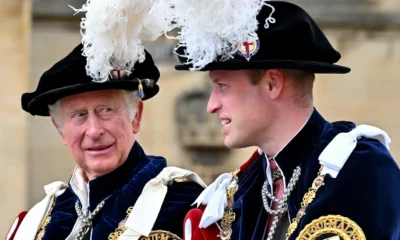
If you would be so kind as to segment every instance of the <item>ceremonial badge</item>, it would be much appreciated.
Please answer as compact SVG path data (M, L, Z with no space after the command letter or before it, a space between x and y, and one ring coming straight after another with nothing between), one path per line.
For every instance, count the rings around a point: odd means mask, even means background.
M126 68L116 68L112 70L111 73L111 74L114 79L121 79L125 77L127 75L128 71L126 70L124 69Z
M174 234L167 231L161 230L155 230L150 233L148 237L143 236L138 239L140 240L182 240L180 237Z
M260 42L258 39L253 41L247 42L245 42L239 45L237 49L238 49L238 54L243 57L248 61L259 51L260 46Z
M361 228L353 221L348 218L337 215L328 215L315 220L308 224L300 233L296 240L307 240L322 239L318 237L321 237L325 240L367 240Z

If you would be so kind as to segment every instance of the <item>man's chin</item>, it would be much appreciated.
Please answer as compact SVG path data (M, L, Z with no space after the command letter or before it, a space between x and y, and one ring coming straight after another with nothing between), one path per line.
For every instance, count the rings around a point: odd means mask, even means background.
M112 172L113 171L119 167L119 166L115 160L113 159L97 159L93 160L89 160L88 169L89 167L88 171L92 173L95 177L100 177Z
M245 148L237 141L235 141L227 137L225 137L224 142L225 146L231 149L236 149Z

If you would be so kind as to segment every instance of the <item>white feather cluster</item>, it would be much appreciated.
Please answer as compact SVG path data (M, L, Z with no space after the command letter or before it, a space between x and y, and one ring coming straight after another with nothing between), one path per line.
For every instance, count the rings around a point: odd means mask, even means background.
M130 71L136 62L143 62L145 58L144 48L142 44L142 40L147 40L152 41L156 39L163 33L161 27L156 25L157 22L153 21L149 13L153 5L153 0L89 0L79 9L73 9L77 12L86 12L86 16L82 19L81 26L82 42L84 46L83 54L87 59L86 72L94 81L101 82L107 81L111 70L118 68L125 68L130 75Z
M197 70L202 68L209 63L213 61L219 56L224 60L230 59L237 50L237 46L246 41L256 40L257 36L255 32L259 24L256 18L259 12L268 0L156 0L154 5L153 14L161 15L165 22L164 29L168 31L173 28L178 28L181 30L175 38L181 43L177 46L182 46L186 47L186 51L183 56L188 58L188 63L193 65L192 70Z

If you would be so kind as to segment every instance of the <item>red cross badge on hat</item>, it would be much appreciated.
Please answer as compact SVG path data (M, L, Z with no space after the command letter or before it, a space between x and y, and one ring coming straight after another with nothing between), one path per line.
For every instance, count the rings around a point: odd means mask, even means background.
M257 40L246 42L243 43L238 46L238 54L243 57L248 61L259 51L260 46L260 42L257 38Z
M115 69L111 71L111 74L114 79L121 79L127 75L128 71L126 70L124 69L126 68L115 68Z

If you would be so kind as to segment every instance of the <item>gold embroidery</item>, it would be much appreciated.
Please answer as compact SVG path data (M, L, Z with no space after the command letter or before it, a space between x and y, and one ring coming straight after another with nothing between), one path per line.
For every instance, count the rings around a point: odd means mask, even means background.
M316 196L318 189L324 185L324 179L325 175L322 175L321 172L323 168L323 166L321 166L319 170L318 175L313 182L312 186L304 196L301 205L301 207L296 216L292 221L292 222L289 227L286 236L286 240L295 232L298 226L301 219L306 213L306 209L308 205L312 203Z
M45 229L47 225L50 221L51 219L50 214L45 217L45 218L42 222L37 234L35 238L35 240L41 240L43 238Z
M326 240L341 240L339 236L337 235L329 238L323 239Z
M140 240L182 240L180 237L170 232L162 230L155 230L150 233L148 237L143 236L138 239Z
M192 181L186 178L176 178L174 179L173 180L173 181L179 183L186 182L190 182Z
M56 201L56 198L54 197L51 208L46 216L42 221L41 225L35 237L35 240L41 240L43 238L46 227L49 222L50 222L51 218L51 213Z
M341 240L339 239L348 240L367 240L361 228L355 222L348 218L338 215L330 215L321 217L313 221L304 228L300 233L296 240L312 240L317 238L326 234L332 234L337 235L326 239L327 240Z

